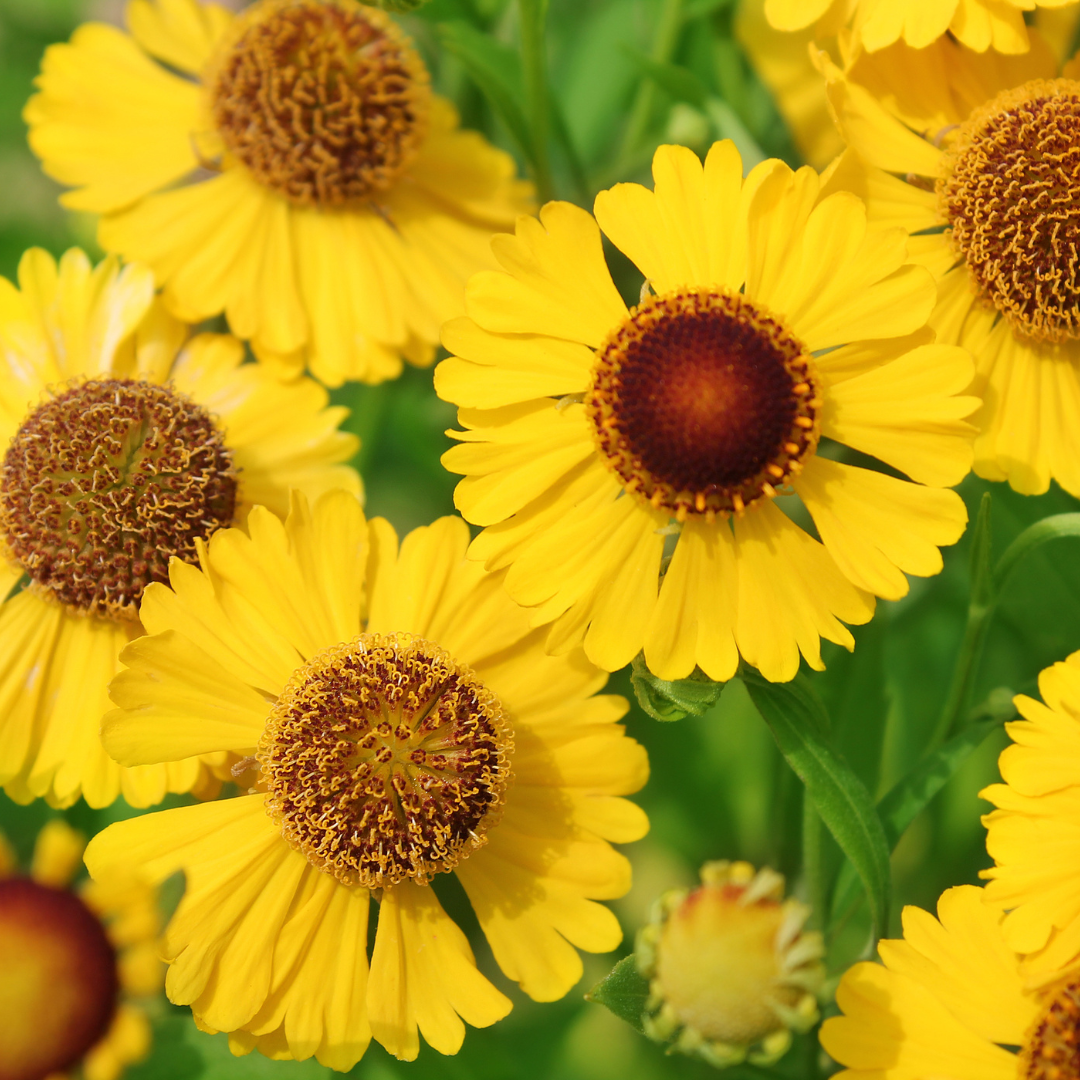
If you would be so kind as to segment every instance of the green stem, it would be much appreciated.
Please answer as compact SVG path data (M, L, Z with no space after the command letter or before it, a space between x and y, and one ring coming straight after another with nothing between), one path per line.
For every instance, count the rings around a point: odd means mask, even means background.
M802 831L803 835L802 852L803 874L806 885L807 901L811 909L810 926L820 929L826 925L828 913L823 861L823 832L821 819L810 796L804 790Z
M991 498L989 493L984 493L972 530L971 567L971 589L964 635L946 702L939 716L926 750L926 754L933 753L952 733L969 711L971 695L991 618L996 606L998 591L995 587L995 576L991 569L991 533L990 520Z
M541 205L553 197L553 185L550 166L550 106L547 73L546 41L545 28L549 0L519 0L521 33L522 71L527 116L532 139L532 162L535 181Z
M640 84L633 104L619 155L620 160L630 158L639 147L647 132L653 108L656 88L652 78L646 78ZM651 59L659 63L669 63L674 52L682 22L683 0L664 0L658 23L654 35Z
M926 750L927 754L932 753L952 734L969 711L971 695L996 602L992 601L987 604L970 603L963 641L954 671L949 693Z

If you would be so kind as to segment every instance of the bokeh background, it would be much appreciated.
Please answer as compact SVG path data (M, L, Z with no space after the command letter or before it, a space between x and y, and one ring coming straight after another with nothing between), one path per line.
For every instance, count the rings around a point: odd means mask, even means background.
M802 792L740 683L732 682L707 715L661 725L633 706L626 725L649 750L653 776L638 799L651 816L652 833L627 851L636 867L633 892L613 905L627 934L622 953L585 958L585 976L563 1001L538 1006L499 974L464 897L447 875L434 885L450 914L470 932L480 968L516 1002L511 1017L488 1030L469 1030L461 1054L446 1059L424 1045L416 1063L397 1063L375 1044L352 1074L363 1080L652 1080L714 1076L705 1064L668 1055L583 995L627 952L659 893L694 881L705 859L741 858L780 869L799 891ZM746 53L762 50L760 4L741 8L737 0L552 0L549 18L550 68L557 123L553 168L557 195L588 206L598 189L626 178L645 181L653 148L662 141L679 141L703 152L716 137L734 138L748 163L772 155L800 165L804 154L822 164L836 141L811 100L788 102L788 115L810 117L795 139ZM969 594L969 538L945 552L945 571L935 579L913 581L909 597L881 605L873 623L856 631L856 652L827 647L828 672L813 677L832 714L834 743L876 795L882 794L916 762L939 715L963 630ZM122 20L123 3L112 0L0 0L0 274L13 278L22 250L38 244L57 254L76 243L96 254L93 221L60 208L58 186L43 176L27 146L21 114L45 47L68 37L83 19ZM366 481L368 514L387 516L401 532L453 511L453 478L439 466L455 416L433 393L431 372L409 368L399 380L376 387L346 385L332 396L353 411L347 425L363 439L357 463ZM1037 672L1080 646L1080 557L1060 541L1027 559L1010 582L992 629L974 697L981 714L1007 716L1010 692L1034 692ZM515 84L516 5L510 0L433 0L404 22L425 51L437 89L457 102L465 121L516 155L511 127L481 88L485 63L500 85ZM978 789L994 779L1004 733L998 730L982 745L907 832L894 855L894 934L903 902L932 906L943 887L972 881L987 864ZM131 1080L308 1080L332 1074L314 1062L290 1063L229 1056L225 1038L197 1033L187 1012L161 1001L156 1018L154 1054L127 1074ZM973 517L984 492L991 491L993 545L998 553L1033 520L1080 506L1057 488L1030 499L971 477L961 488ZM18 808L0 794L0 826L27 859L36 831L54 811L41 804ZM864 951L870 927L861 903L828 942L834 976ZM805 1039L775 1069L791 1078L824 1076L830 1066ZM132 812L122 804L96 812L79 803L63 815L88 835ZM798 79L806 44L788 40L776 46L770 81ZM625 262L609 251L616 277L628 300L636 300L640 284ZM764 1071L745 1066L729 1071L730 1080L765 1077ZM613 689L633 697L624 672L612 678ZM835 875L841 855L830 846L827 865ZM180 881L163 902L176 902Z

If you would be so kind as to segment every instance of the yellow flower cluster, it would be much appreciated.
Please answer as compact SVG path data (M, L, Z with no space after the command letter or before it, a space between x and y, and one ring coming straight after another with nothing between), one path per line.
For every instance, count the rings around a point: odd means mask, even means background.
M822 640L853 649L852 627L939 570L969 519L956 487L970 471L1033 495L1055 482L1080 497L1080 69L1023 20L1035 0L770 0L742 5L738 30L813 165L747 164L734 142L655 148L651 186L623 182L598 193L591 209L551 200L533 217L533 187L435 92L418 48L388 14L354 0L257 0L239 14L200 0L128 0L125 29L91 22L48 52L26 113L31 145L71 209L95 214L103 261L28 251L15 284L0 279L0 786L16 802L146 808L183 794L183 805L117 822L91 839L85 858L95 884L65 893L46 831L32 877L0 879L0 950L17 941L0 972L0 1074L45 1078L81 1062L86 1080L110 1080L145 1050L145 1022L117 996L155 990L154 925L124 916L119 960L99 963L112 911L182 871L187 889L161 940L168 995L234 1050L352 1069L373 1039L405 1061L425 1042L445 1055L511 1010L493 967L537 1002L561 998L583 976L579 951L610 952L623 937L608 901L630 890L630 862L611 845L641 839L649 822L628 796L647 782L648 757L620 724L629 703L601 692L608 676L638 658L658 680L729 680L747 664L773 683L822 666ZM904 937L845 975L823 1045L858 1078L1078 1078L1080 653L1043 675L1043 705L1023 698L990 817L991 884L946 892L934 918L908 909ZM694 892L667 899L638 951L650 988L645 1027L714 1064L774 1062L817 1019L823 943L773 872L718 862ZM434 390L458 409L457 444L444 455L460 513L399 538L387 520L364 517L354 439L324 387L394 378L405 362L429 366L442 343ZM68 968L42 974L19 919L47 886ZM20 1041L24 986L72 985L52 1035ZM449 872L464 890L495 962L486 974L444 903ZM1063 0L1042 0L1035 22L1064 35ZM613 249L631 266L630 304L612 274Z

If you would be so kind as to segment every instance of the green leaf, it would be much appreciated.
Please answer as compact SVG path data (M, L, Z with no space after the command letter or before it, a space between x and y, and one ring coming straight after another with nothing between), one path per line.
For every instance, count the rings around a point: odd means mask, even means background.
M639 1032L643 1031L642 1019L649 993L649 983L638 971L635 954L631 954L618 962L611 972L585 995L587 1000L603 1005L618 1017L630 1024Z
M689 715L702 716L716 704L726 684L714 682L697 669L685 680L669 681L660 679L649 671L641 653L633 661L631 671L631 683L639 705L650 717L663 722L679 721Z
M880 800L877 810L889 849L894 849L907 828L949 781L971 754L990 734L999 729L1004 721L1015 715L1010 694L1008 704L990 719L969 726L942 747L921 761ZM851 867L843 867L838 881L833 908L835 914L844 913L855 899L856 879ZM1000 696L996 691L991 700Z
M993 576L995 591L999 592L1020 561L1029 554L1052 540L1070 537L1080 537L1080 513L1064 513L1045 518L1031 525L1020 534L1005 551L998 563Z
M829 748L823 733L829 728L824 706L801 672L791 684L770 683L753 669L744 668L740 674L756 706L770 728L782 754L802 781L820 816L862 880L870 907L875 939L886 929L891 883L890 879L889 850L882 825L869 792L848 765Z
M643 74L649 77L663 90L677 101L684 101L701 108L705 106L709 91L694 74L685 68L675 64L654 60L642 52L625 44L622 51L633 61Z
M535 157L531 134L524 110L524 94L521 80L520 61L515 51L465 22L456 20L439 25L439 36L446 50L458 58L505 125L524 156L532 161Z

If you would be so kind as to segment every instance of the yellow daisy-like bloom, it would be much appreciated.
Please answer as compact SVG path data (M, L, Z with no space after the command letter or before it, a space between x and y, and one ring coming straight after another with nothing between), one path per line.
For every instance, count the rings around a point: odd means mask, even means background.
M989 480L1007 480L1019 493L1041 494L1053 479L1074 495L1080 495L1080 282L1080 67L1074 59L1062 71L1047 44L1033 33L1030 53L1014 58L975 54L946 39L921 52L899 45L872 56L863 53L843 72L822 57L840 123L851 149L836 169L833 182L865 196L871 220L912 230L911 252L940 278L939 300L931 321L941 341L960 343L976 356L977 376L971 390L982 398L973 470Z
M25 111L31 144L50 176L77 189L62 197L65 206L101 214L98 236L103 248L152 266L170 312L193 323L224 311L232 329L284 375L297 374L306 359L313 373L330 386L352 378L374 383L398 375L402 362L431 363L441 321L460 313L462 287L469 274L491 263L488 241L492 231L508 226L528 202L530 188L515 179L513 161L474 133L460 131L452 105L431 94L427 72L410 41L383 12L351 0L258 0L238 16L196 0L131 0L127 8L128 33L100 23L82 25L69 43L48 48L38 86Z
M836 1076L849 1080L925 1080L930 1077L952 1080L1070 1080L1080 1074L1077 1033L1080 1022L1080 982L1066 978L1037 988L1027 983L1017 955L1007 945L999 914L986 903L980 888L961 886L947 890L938 901L938 918L912 906L903 910L904 940L879 942L879 951L885 966L867 962L856 964L843 976L835 996L844 1015L827 1019L821 1029L822 1046L847 1069Z
M151 1034L145 1008L148 999L161 993L165 968L157 956L160 925L155 888L126 874L73 886L86 842L61 820L53 820L38 833L29 877L20 875L11 851L0 833L0 1026L0 1076L5 1080L61 1080L68 1075L89 1080L116 1080L129 1065L143 1059L149 1051Z
M939 546L956 542L967 520L959 495L942 489L959 481L971 466L970 429L963 419L977 402L958 395L971 381L971 360L962 349L932 344L924 325L936 295L930 273L907 262L902 230L867 230L863 203L846 192L821 199L818 173L767 160L744 181L738 152L727 140L711 148L705 166L685 147L660 147L654 160L655 191L624 183L596 197L595 216L565 203L552 203L492 245L506 272L477 274L467 289L467 317L447 323L442 336L452 356L436 370L436 390L460 408L461 444L446 453L443 464L467 477L457 485L456 504L468 520L486 527L469 551L493 570L509 565L505 586L538 625L552 623L548 646L555 651L581 643L592 662L615 671L643 649L649 668L663 679L685 678L697 665L713 680L729 679L741 655L772 681L793 678L801 655L820 669L820 637L852 647L848 624L869 621L876 596L899 598L909 589L905 573L930 576L942 568ZM613 284L602 253L600 228L647 278L641 304L628 311ZM878 458L917 482L837 461L832 440ZM808 509L822 543L781 509L801 510ZM660 586L666 544L674 547Z
M327 407L326 391L309 378L284 386L258 364L243 364L243 346L229 335L197 334L161 310L149 270L107 260L94 269L81 251L71 250L57 263L43 251L31 250L20 263L18 288L0 278L0 444L7 448L0 467L0 598L0 745L0 783L17 802L44 796L55 805L70 805L82 794L92 806L108 806L121 793L132 806L149 806L170 791L188 791L209 780L204 766L195 761L122 770L104 753L99 736L100 719L109 707L107 690L123 646L142 633L137 610L146 583L166 580L170 556L196 562L200 543L215 529L243 520L254 501L286 513L291 486L319 492L336 486L359 492L359 476L343 463L358 448L356 437L336 430L347 410Z
M238 529L219 532L209 541L202 571L173 561L171 587L148 587L141 614L150 635L130 645L111 691L120 709L105 719L104 736L110 751L130 765L230 750L247 758L236 766L248 795L152 814L114 825L93 839L86 860L94 877L132 858L156 881L183 869L188 890L166 933L167 992L207 1029L228 1031L234 1054L257 1048L272 1058L308 1058L345 1071L361 1057L372 1036L402 1060L417 1057L420 1034L442 1054L460 1049L465 1023L486 1027L506 1015L512 1005L477 969L467 940L439 903L437 881L451 869L465 890L501 970L536 1001L559 999L583 974L578 949L607 952L622 939L614 914L594 900L621 897L630 885L629 863L607 842L636 840L648 829L643 811L620 796L638 790L648 775L646 752L616 723L628 708L622 697L596 695L606 679L579 654L550 658L499 580L465 558L469 530L459 518L445 518L409 534L401 545L387 521L365 522L356 498L334 491L313 505L298 496L286 524L257 507L249 518L250 537ZM367 922L373 897L380 907L369 971Z
M988 829L987 848L997 865L982 874L991 880L985 888L987 899L1007 911L1002 930L1010 947L1025 955L1024 967L1032 979L1043 980L1066 968L1080 968L1080 894L1074 869L1080 856L1080 651L1040 673L1038 680L1043 703L1022 695L1013 699L1023 719L1006 725L1013 744L1003 751L998 762L1005 783L990 786L980 794L998 808L983 819Z
M802 931L811 909L793 898L784 898L784 878L767 867L757 872L748 862L707 862L701 871L702 885L692 890L672 890L656 901L651 922L638 933L635 950L639 972L650 981L650 993L643 1022L645 1033L659 1042L673 1041L673 1048L722 1068L748 1059L755 1064L772 1064L791 1046L791 1031L807 1031L819 1017L816 995L824 979L822 934Z
M947 34L975 51L984 52L989 49L1006 54L1024 53L1030 46L1023 13L1037 7L1053 9L1069 6L1075 0L765 0L765 13L772 26L782 31L799 31L815 25L818 36L828 36L850 25L853 40L872 53L901 41L916 49L926 48Z

